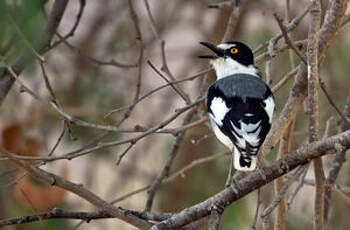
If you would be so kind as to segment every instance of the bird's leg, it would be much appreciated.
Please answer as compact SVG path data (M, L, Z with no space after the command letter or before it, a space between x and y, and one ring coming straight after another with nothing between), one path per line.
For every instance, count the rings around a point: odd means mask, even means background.
M229 171L226 182L225 187L229 187L232 183L233 166L234 162L233 163L234 159L234 153L232 150L230 162Z

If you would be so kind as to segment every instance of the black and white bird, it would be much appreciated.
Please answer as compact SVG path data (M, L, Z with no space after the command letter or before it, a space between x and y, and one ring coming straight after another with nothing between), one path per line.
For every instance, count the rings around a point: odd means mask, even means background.
M273 95L270 89L261 78L259 71L254 65L254 59L253 54L250 48L241 42L228 42L220 44L216 46L206 42L199 43L213 51L213 55L199 56L201 58L209 58L211 64L216 71L217 79L208 89L206 103L212 128L217 138L233 152L234 167L238 170L245 171L251 171L255 169L257 164L257 156L259 149L270 129L275 105Z

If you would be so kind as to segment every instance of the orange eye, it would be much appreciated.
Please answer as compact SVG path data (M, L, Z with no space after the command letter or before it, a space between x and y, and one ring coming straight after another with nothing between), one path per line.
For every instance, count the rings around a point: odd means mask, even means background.
M235 54L238 53L238 49L236 48L231 48L230 50L231 54Z
M231 48L230 50L231 54L235 54L238 53L238 49L236 48Z

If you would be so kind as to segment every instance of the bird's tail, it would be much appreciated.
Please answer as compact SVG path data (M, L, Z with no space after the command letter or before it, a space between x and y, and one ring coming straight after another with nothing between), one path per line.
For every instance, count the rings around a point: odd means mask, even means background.
M236 170L245 171L251 171L255 170L257 163L257 157L255 156L244 155L239 152L235 147L234 149L234 166Z

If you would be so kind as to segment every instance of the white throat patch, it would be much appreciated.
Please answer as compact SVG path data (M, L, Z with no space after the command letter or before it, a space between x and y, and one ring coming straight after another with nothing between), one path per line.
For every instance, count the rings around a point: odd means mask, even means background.
M216 72L217 78L218 79L231 75L241 73L253 75L257 77L259 77L258 75L258 71L253 65L245 66L241 64L230 58L217 58L210 61L210 62L213 66Z

